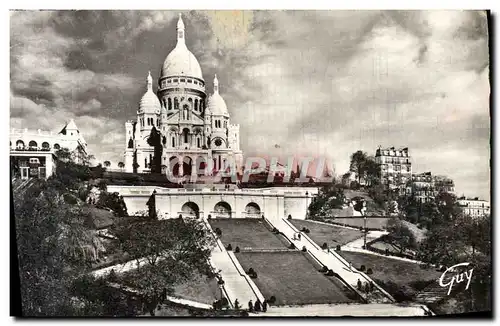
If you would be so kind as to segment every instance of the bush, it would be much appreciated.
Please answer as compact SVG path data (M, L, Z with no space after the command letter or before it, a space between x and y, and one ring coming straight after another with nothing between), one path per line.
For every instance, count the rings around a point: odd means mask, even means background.
M272 232L275 233L279 233L278 229L275 227L274 226Z
M327 243L322 243L324 244L320 247L324 250L328 249L328 247Z
M268 303L273 304L276 302L276 297L275 296L271 296L269 300L268 299Z
M325 266L323 266L321 270L321 272L325 273L328 272L328 268Z
M361 265L360 267L360 271L363 272L367 269L366 268L365 265Z
M373 272L371 268L368 268L366 274L370 275L374 273Z
M341 246L339 245L336 246L336 251L341 251Z
M291 214L289 214L287 218L289 220L293 219L292 218Z
M221 303L223 307L228 306L229 302L228 302L227 298L223 297L221 300Z
M254 279L257 278L257 273L255 272L251 274L250 277L250 278Z
M235 253L239 253L240 251L240 249L238 245L235 249Z
M303 252L307 252L307 250L305 246L303 246L302 249Z
M232 245L230 244L229 243L226 249L226 250L231 251L232 251Z
M308 234L310 233L310 230L307 228L306 227L305 233Z
M304 226L301 230L302 232L306 232L306 228Z
M386 247L385 251L385 255L388 256L389 255L389 251Z
M295 245L292 243L291 243L289 247L289 249L296 249Z
M209 214L207 218L209 220L211 220L211 214Z
M333 276L336 274L332 271L334 270L329 269L327 273L325 274L328 276Z
M247 274L250 274L248 275L253 274L255 273L255 272L253 268L251 268L249 269Z
M181 219L183 218L182 214L179 214L178 218Z
M216 235L220 237L221 235L222 237L222 230L221 232L220 228L216 228L215 231Z

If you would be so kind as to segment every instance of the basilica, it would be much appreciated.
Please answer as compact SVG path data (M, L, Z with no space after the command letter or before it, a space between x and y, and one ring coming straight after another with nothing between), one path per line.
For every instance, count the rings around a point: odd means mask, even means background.
M201 68L196 58L186 45L185 27L180 14L177 26L177 44L165 59L158 81L156 94L153 90L153 77L148 73L146 91L139 103L137 111L137 119L125 122L126 138L124 163L126 172L150 173L156 149L147 140L153 132L161 138L161 170L163 174L170 173L177 176L187 176L196 174L211 175L231 162L238 171L242 165L243 155L240 149L239 132L239 125L231 124L230 117L226 104L219 90L219 82L215 74L213 82L213 93L208 96Z

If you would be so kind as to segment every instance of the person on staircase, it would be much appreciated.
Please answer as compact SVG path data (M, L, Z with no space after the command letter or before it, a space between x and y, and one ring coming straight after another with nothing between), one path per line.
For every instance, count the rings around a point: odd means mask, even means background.
M252 300L249 300L248 305L248 310L249 312L253 312L254 308L254 306Z
M260 312L261 310L261 303L260 299L256 299L258 300L255 303L255 307L254 307L256 312Z

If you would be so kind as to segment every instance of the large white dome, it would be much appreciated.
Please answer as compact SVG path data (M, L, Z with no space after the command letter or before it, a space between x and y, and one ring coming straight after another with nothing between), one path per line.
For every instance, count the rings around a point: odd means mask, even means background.
M192 77L200 79L203 79L201 68L195 56L190 52L185 43L185 27L180 14L177 26L177 43L175 48L168 55L164 62L161 74L161 77L180 76Z
M167 57L164 62L161 75L162 77L179 76L194 77L199 79L203 79L202 72L201 68L196 58L188 49L185 44L178 44L174 49Z

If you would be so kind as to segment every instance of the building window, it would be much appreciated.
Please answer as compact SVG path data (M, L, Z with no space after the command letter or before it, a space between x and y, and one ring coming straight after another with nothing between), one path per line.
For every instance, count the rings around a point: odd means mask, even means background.
M194 84L196 84L197 86L198 83L195 79Z
M197 139L197 147L200 148L201 146L201 142L199 136Z
M173 79L173 82L176 83L178 82L178 79Z
M36 142L32 140L32 141L29 142L29 147L32 148L36 148L37 147L37 143Z
M175 96L174 101L174 108L175 110L179 109L179 102L177 98Z
M175 147L175 137L172 137L172 147Z
M173 80L169 79L168 78L167 83L171 83L172 81Z
M47 142L43 142L42 144L42 148L47 149L50 147L49 143Z
M185 82L185 79L180 79L180 82Z
M188 83L192 83L192 80L190 79L187 80Z
M195 99L194 106L194 110L197 111L198 111L198 99Z
M168 110L171 110L172 108L172 103L171 98L168 98Z

